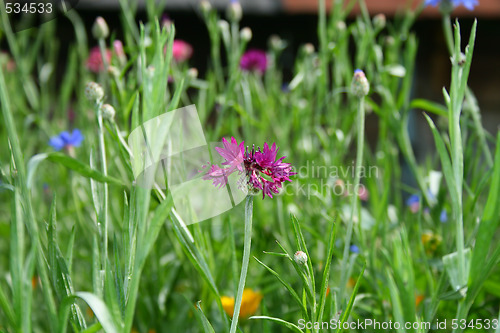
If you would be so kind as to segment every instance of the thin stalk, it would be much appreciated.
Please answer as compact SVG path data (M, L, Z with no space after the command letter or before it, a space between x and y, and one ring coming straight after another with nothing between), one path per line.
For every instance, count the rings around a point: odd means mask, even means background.
M341 282L339 294L339 301L342 300L344 291L347 284L348 274L348 266L349 250L353 231L354 217L357 212L358 204L358 199L357 190L359 186L361 174L360 170L362 165L364 145L364 120L365 116L364 103L364 97L360 97L358 100L357 117L357 146L356 161L355 178L352 196L351 207L351 213L347 228L344 244L343 256L341 268Z
M446 44L450 55L454 55L454 47L453 34L450 23L450 14L446 14L442 16L442 23L444 34Z
M231 326L230 333L236 333L237 328L243 293L245 285L247 274L250 254L251 246L252 226L253 204L253 195L248 195L246 199L245 208L244 250L243 255L242 264L242 268L240 276L235 304Z
M101 252L102 256L101 268L106 274L106 266L108 255L108 187L107 183L103 183L103 196L102 207L99 219L102 224L101 226L102 248ZM99 142L99 151L101 159L101 167L103 175L107 176L107 171L106 152L104 136L103 123L103 119L101 109L102 102L96 103L97 113L98 128Z

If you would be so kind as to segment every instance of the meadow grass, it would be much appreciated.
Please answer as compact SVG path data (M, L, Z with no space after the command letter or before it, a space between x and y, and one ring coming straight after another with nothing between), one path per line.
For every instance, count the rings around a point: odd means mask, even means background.
M74 38L63 57L55 20L15 34L3 10L0 40L10 50L0 58L0 105L3 119L0 129L0 332L359 332L371 331L374 327L344 326L364 320L394 325L381 331L406 332L451 331L455 332L498 331L500 286L498 230L500 211L500 137L484 131L478 102L467 84L479 21L468 32L460 29L459 20L451 21L449 12L443 12L443 32L451 58L451 76L440 101L428 101L413 94L416 56L420 42L411 28L424 5L387 20L381 15L371 18L363 2L334 1L329 13L319 0L317 48L307 43L296 54L292 81L284 82L280 58L288 42L273 35L265 54L252 69L242 65L252 33L240 26L241 8L232 1L225 18L204 0L198 9L210 43L206 74L189 67L190 47L179 47L174 23L160 19L164 8L146 0L147 21L136 23L137 7L132 1L120 0L122 25L88 34L75 9L56 19L71 21ZM131 132L164 113L195 104L207 143L233 138L250 146L276 143L296 174L275 197L247 196L246 203L194 225L179 210L171 191L149 178L137 179L132 158L135 148L127 140ZM417 160L408 131L411 114L426 120L435 140L425 160ZM366 137L364 126L366 114L377 124L376 137ZM354 20L348 18L356 2L362 11ZM411 171L411 179L402 177L405 166ZM97 66L89 65L89 56L98 59Z

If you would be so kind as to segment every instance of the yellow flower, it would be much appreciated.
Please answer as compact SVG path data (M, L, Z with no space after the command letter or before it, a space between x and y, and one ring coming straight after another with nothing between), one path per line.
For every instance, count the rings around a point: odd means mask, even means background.
M436 251L442 240L441 236L433 234L433 233L428 231L428 232L423 233L421 239L427 254L430 254Z
M247 318L255 313L259 306L263 296L260 292L256 292L249 288L246 288L243 292L242 298L242 302L239 314L241 318ZM221 301L223 307L228 316L232 317L234 309L235 301L234 297L222 296Z

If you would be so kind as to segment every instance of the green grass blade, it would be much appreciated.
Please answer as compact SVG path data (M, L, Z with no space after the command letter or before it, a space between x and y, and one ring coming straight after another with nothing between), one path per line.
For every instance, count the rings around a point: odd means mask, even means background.
M106 305L101 298L92 293L86 292L77 292L75 295L85 301L89 306L92 310L96 317L99 321L106 333L118 333L115 323Z
M252 320L259 319L268 320L279 324L285 327L290 329L295 332L302 333L304 333L298 326L294 324L279 318L272 317L266 316L253 316L248 319Z
M359 285L363 276L366 266L366 262L363 262L363 266L357 280L352 293L348 304L346 309L343 312L342 318L340 323L339 326L340 328L336 331L340 333L344 331L343 323L347 321L349 317L353 307L354 301L358 291Z
M120 186L123 185L122 181L110 176L106 176L100 172L81 162L62 153L55 152L53 153L47 154L47 159L52 162L57 163L66 167L74 171L87 178L90 178L102 183L107 183Z

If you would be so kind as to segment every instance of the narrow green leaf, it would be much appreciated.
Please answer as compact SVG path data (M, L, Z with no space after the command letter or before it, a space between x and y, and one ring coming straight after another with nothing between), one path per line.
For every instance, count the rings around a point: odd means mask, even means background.
M249 318L251 320L260 319L272 321L277 323L281 325L294 331L295 332L304 333L298 326L294 324L279 318L272 317L266 316L253 316Z
M52 162L60 164L74 171L87 178L90 178L102 183L107 183L117 185L123 185L122 181L113 177L104 175L100 172L81 162L62 153L55 152L53 153L47 154L47 159Z
M341 321L339 325L340 329L336 331L340 333L344 331L343 323L347 321L352 310L354 302L356 296L358 291L359 285L363 276L366 266L366 260L365 262L364 260L362 269L359 275L355 285L352 293L347 307L343 313Z
M197 311L194 313L201 319L203 326L204 332L207 333L215 333L215 331L201 308L201 301L199 301L196 303L196 307Z
M474 295L479 287L484 277L480 279L480 276L484 274L485 265L495 232L500 222L499 216L500 214L500 133L497 137L496 149L493 175L490 183L491 185L483 214L476 237L475 245L472 252L472 258L470 267L469 282L469 286L471 289L471 295Z
M443 140L437 130L432 120L428 115L424 113L424 115L428 122L435 140L437 150L439 154L444 175L448 186L453 205L458 206L458 198L457 194L455 190L455 180L451 160Z
M319 311L318 310L316 321L321 321L323 316L325 305L326 295L328 286L330 271L331 263L333 256L333 252L335 244L336 228L336 224L337 223L333 222L331 228L328 246L328 251L324 268L320 292Z
M118 331L116 328L115 323L106 305L101 298L92 293L88 292L77 292L75 295L85 301L89 306L101 324L106 333L117 333Z
M253 258L261 265L268 270L271 274L275 276L278 280L290 293L301 309L302 312L305 317L308 317L307 309L303 304L300 298L293 288L292 288L290 284L285 281L277 272L272 269L255 257Z
M410 106L411 109L420 109L429 112L433 113L439 116L446 117L448 116L448 109L444 106L438 103L423 99L415 99L411 101Z

